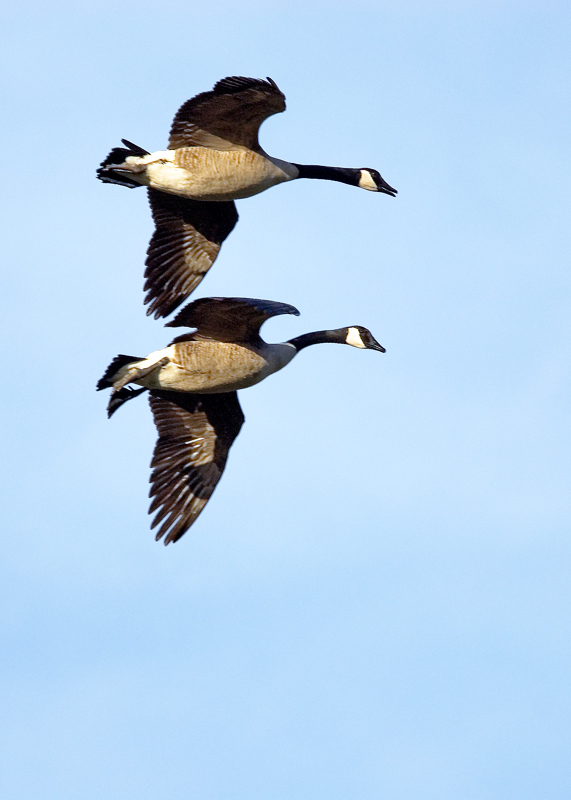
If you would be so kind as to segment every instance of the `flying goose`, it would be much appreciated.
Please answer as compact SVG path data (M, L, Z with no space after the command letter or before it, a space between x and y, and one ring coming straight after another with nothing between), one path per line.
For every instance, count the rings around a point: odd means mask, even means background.
M258 141L258 131L262 122L270 116L285 110L285 97L274 81L240 77L227 77L216 83L212 91L201 93L184 103L174 117L167 149L151 153L123 139L124 148L114 148L96 172L100 180L132 188L142 185L148 186L149 200L156 228L147 251L145 278L147 313L158 318L168 316L192 293L216 259L222 243L232 231L238 219L235 200L250 197L280 183L300 178L332 180L395 196L396 190L387 184L376 169L354 169L296 164L274 158L265 153Z
M148 390L158 437L151 463L150 513L157 511L151 529L162 523L156 535L157 541L165 535L165 544L176 541L189 529L208 501L222 475L230 448L241 428L244 418L236 391L251 386L287 365L300 350L310 345L328 342L346 344L359 348L386 352L365 327L354 326L308 333L278 344L267 344L259 335L261 325L271 317L283 314L300 315L292 305L264 300L243 298L204 298L186 305L167 326L195 328L193 332L179 336L167 347L152 353L146 359L119 354L111 363L97 385L97 390L112 388L108 409L109 417L125 402Z

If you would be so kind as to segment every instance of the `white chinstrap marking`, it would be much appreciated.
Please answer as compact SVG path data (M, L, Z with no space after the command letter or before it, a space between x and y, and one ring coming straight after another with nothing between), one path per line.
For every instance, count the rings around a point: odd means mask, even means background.
M358 185L360 188L365 189L371 191L378 191L378 188L371 175L368 170L361 170L361 176Z
M347 333L346 340L346 344L362 349L366 349L366 345L363 343L361 335L357 328L353 327L349 327Z

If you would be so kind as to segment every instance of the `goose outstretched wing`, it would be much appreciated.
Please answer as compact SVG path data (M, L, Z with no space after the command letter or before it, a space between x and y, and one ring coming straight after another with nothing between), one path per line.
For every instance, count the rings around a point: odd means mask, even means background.
M258 341L261 326L266 320L276 315L289 314L299 316L299 311L293 306L285 303L251 298L233 298L216 297L212 298L202 298L191 303L181 310L172 321L166 323L166 327L185 327L196 328L196 333L203 337L221 341L246 343Z
M229 451L245 419L235 392L221 394L199 395L153 390L150 394L150 403L159 437L156 444L151 464L152 471L150 496L152 500L149 513L157 511L152 523L152 529L162 523L156 535L157 541L165 535L165 544L176 541L190 528L210 498L224 470Z
M232 149L232 146L243 146L253 150L259 150L258 131L261 123L270 116L285 110L285 97L271 78L265 80L234 76L225 78L217 82L211 91L201 93L185 102L176 114L172 126L168 145L169 149L193 146L203 146L218 149Z
M234 201L214 202L196 201L152 189L148 189L149 200L156 227L147 251L144 289L147 293L144 302L148 304L147 315L154 314L155 318L167 316L185 300L201 281L216 259L222 243L233 229L239 217Z

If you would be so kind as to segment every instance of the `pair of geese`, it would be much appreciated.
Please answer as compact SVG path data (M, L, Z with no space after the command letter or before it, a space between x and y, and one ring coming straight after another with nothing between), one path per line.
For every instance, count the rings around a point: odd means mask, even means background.
M150 527L160 526L155 538L168 544L179 539L191 526L209 500L225 468L228 453L244 422L236 391L253 385L287 365L302 348L319 343L336 343L385 352L369 331L361 325L308 333L278 344L265 343L260 336L260 327L268 318L283 314L300 315L294 306L254 298L201 298L183 308L166 327L191 327L192 331L177 337L170 345L143 358L124 355L116 356L97 385L97 390L112 388L107 414L111 416L123 403L148 390L158 437L151 464L150 513L157 512ZM397 192L373 169L352 169L290 163L267 155L257 142L260 124L271 115L285 110L285 98L274 81L230 76L216 83L212 91L202 93L184 103L174 118L167 150L150 153L124 139L122 148L114 148L96 172L100 180L131 188L147 186L155 228L147 253L145 279L147 313L158 319L170 315L196 288L217 257L220 247L238 221L235 200L249 197L280 183L301 178L331 180L394 196Z

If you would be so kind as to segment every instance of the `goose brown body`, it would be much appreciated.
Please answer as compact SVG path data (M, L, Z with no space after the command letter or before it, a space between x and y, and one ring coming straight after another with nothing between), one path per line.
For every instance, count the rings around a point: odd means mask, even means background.
M171 344L166 348L152 353L146 358L120 368L113 378L113 382L118 382L137 371L146 371L155 364L154 369L143 377L129 382L149 389L209 394L234 391L252 386L285 366L296 354L296 348L289 344L270 344L262 342L257 346L236 343L204 340L191 340Z
M208 202L231 201L250 197L280 183L295 179L298 175L298 169L287 162L272 158L261 152L255 152L243 147L237 147L231 150L220 151L202 147L185 147L175 150L161 151L141 157L133 156L126 158L125 165L131 168L130 177L137 182L150 188L191 199Z

